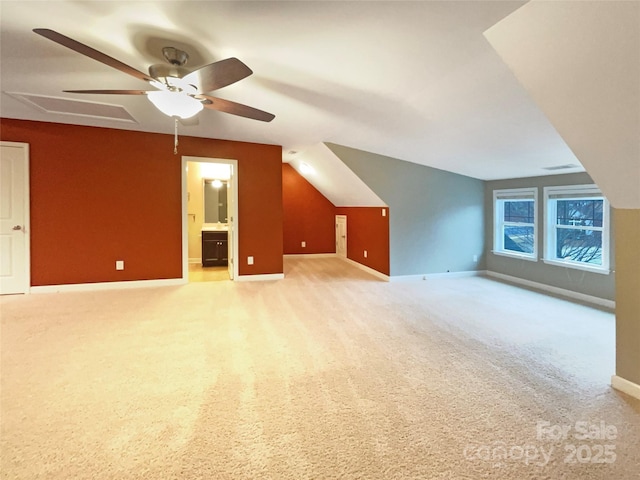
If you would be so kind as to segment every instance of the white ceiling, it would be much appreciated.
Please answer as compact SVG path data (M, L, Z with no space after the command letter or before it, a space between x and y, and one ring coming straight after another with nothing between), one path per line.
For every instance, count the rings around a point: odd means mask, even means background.
M322 142L331 142L487 180L582 171L583 167L553 172L543 168L580 163L485 39L482 33L525 3L505 1L329 2L321 1L294 2L136 1L0 1L1 54L1 117L101 126L173 134L173 121L159 112L146 98L135 96L77 95L61 92L65 89L145 89L147 84L32 33L32 28L49 28L88 45L146 73L148 65L161 61L160 48L169 45L186 49L191 56L188 66L193 68L232 56L238 57L255 72L251 77L217 91L213 95L271 112L277 116L270 124L209 110L199 113L200 125L179 128L185 135L283 145L283 161L295 160ZM3 92L14 92L79 99L124 106L138 123L130 123L43 112Z

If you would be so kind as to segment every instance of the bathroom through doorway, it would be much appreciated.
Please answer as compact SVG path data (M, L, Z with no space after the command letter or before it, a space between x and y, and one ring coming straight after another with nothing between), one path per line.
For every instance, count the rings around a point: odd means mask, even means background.
M237 161L232 159L182 156L182 217L183 227L182 231L183 279L189 282L217 281L232 280L238 276L236 259L238 256L237 227L238 223L237 212L238 194Z

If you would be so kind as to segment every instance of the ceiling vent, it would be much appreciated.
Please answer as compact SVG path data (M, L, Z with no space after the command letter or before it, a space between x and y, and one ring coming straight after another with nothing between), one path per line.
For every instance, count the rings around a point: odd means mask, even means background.
M582 168L581 165L575 164L562 164L564 165L560 165L548 167L543 167L543 169L550 171L563 170L565 169Z
M99 119L105 119L131 123L138 123L123 106L80 100L74 100L66 98L37 95L21 93L15 93L5 92L16 99L41 111L47 113L73 115Z

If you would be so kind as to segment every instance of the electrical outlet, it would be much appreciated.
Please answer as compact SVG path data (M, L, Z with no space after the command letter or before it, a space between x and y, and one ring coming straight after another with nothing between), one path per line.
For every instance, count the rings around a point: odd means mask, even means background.
M247 261L248 265L253 265L254 263L254 257L252 256L248 256Z
M122 260L117 260L115 266L116 270L124 270L124 261Z
M364 258L367 258L368 257L368 253L367 250L364 250Z
M477 255L473 255L473 261L476 262L478 261L478 257Z
M306 241L302 241L301 243L301 247L304 248L306 247Z

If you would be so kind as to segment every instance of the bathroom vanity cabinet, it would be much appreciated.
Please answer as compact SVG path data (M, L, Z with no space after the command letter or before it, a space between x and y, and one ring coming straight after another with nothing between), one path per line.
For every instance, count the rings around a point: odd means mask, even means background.
M228 231L206 231L202 230L202 263L203 267L212 266L226 266L228 263Z

